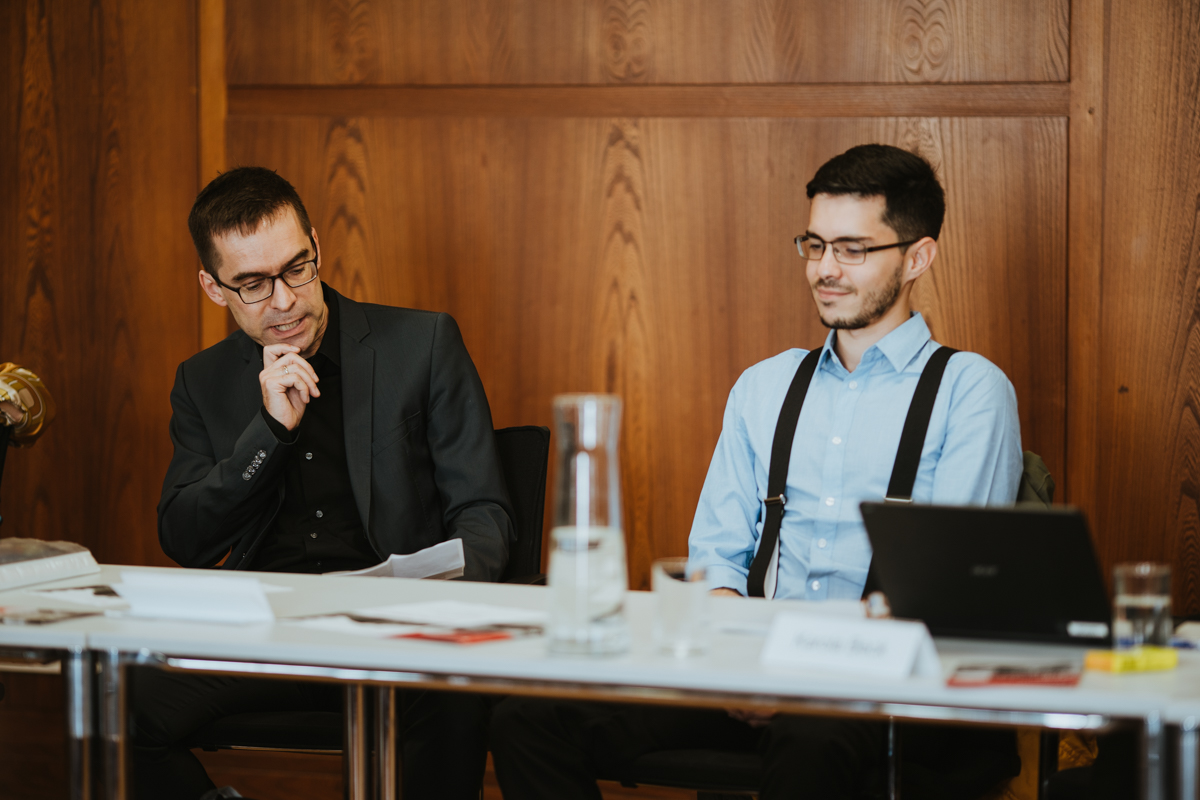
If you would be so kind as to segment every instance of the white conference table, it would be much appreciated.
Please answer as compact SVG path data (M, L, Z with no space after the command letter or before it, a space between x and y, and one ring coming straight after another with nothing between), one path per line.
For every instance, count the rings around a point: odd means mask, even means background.
M130 664L150 665L172 670L340 681L355 687L388 687L380 697L390 706L390 688L421 688L697 706L770 708L793 713L866 715L871 717L1044 727L1062 730L1101 730L1118 723L1140 724L1146 768L1143 795L1150 800L1163 798L1163 725L1200 718L1200 654L1184 652L1180 669L1163 673L1120 675L1086 672L1077 687L948 688L940 678L885 680L760 665L758 657L770 618L780 611L826 613L821 604L712 597L710 609L716 631L709 654L681 660L655 651L652 643L653 595L630 591L626 608L633 636L632 651L617 657L589 658L547 655L544 636L468 645L379 638L307 628L287 623L285 618L428 600L449 599L543 610L550 595L544 587L491 584L256 573L261 582L286 588L267 595L278 619L274 624L226 625L100 617L68 621L28 631L0 628L0 646L29 646L37 638L66 652L93 653L99 659L107 797L124 798L127 791L125 673ZM1031 645L940 640L936 643L945 671L960 660L993 657L1083 657L1080 649ZM151 568L105 566L102 573L34 588L117 582L121 571ZM381 775L374 782L380 797L390 797L397 765L380 758ZM358 771L366 770L365 740L352 737L346 745ZM1195 736L1180 754L1182 775L1195 774ZM394 724L377 729L379 753L393 753ZM1195 784L1183 781L1180 796L1195 798ZM16 593L0 594L0 605L17 604ZM1188 704L1195 714L1178 720L1176 710Z

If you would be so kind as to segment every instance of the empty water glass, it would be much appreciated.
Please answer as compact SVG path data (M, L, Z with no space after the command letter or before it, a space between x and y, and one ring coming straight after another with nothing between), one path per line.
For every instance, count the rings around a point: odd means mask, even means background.
M681 658L705 652L709 645L709 626L707 614L708 587L704 568L695 566L689 570L687 558L665 558L654 561L652 569L652 586L657 606L654 628L654 637L659 650Z

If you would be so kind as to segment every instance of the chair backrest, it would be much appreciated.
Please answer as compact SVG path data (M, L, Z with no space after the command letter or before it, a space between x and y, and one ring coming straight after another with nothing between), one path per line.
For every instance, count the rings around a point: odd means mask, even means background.
M545 499L550 441L549 428L539 426L518 426L495 430L495 443L515 517L516 541L510 552L509 562L501 579L506 581L540 573Z

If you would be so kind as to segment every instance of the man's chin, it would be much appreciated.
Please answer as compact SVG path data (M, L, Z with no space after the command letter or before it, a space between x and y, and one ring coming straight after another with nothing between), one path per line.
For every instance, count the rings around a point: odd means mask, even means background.
M834 330L859 330L868 326L873 321L859 317L848 318L842 317L830 317L823 313L819 313L819 319L826 328Z

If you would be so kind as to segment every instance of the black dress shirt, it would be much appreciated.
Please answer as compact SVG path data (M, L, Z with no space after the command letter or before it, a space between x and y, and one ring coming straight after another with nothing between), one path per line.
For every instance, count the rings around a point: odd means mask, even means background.
M323 286L328 316L327 325L319 350L308 360L318 375L320 396L312 397L296 430L289 431L262 407L261 413L277 439L288 447L283 475L285 491L283 503L272 530L268 532L250 568L263 571L315 573L359 569L379 563L383 558L376 553L366 537L352 491L345 449L338 303Z

